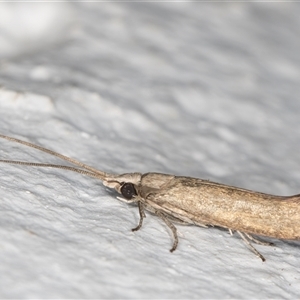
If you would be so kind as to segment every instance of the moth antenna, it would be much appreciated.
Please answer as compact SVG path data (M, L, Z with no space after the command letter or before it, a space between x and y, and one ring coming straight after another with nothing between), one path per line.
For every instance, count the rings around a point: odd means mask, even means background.
M88 173L92 176L98 178L102 180L104 180L106 177L112 175L94 168L79 161L61 154L54 151L32 143L15 138L1 134L0 133L0 138L6 139L6 140L14 142L30 147L57 157L61 159L69 162L81 167L86 170L90 171L92 172L88 172L86 173L88 176ZM40 165L38 164L29 162L27 165L36 166ZM67 167L61 166L61 169L66 169L71 170L71 168ZM20 163L15 162L18 164L26 165L26 163L24 162L18 162ZM78 169L74 168L73 171L77 172L81 169ZM52 165L52 167L58 168L58 165ZM46 166L46 165L50 166L47 164L41 164L40 166ZM95 176L91 175L93 173L98 175L99 176ZM4 162L6 161L2 161L0 162ZM9 163L8 160L7 163ZM13 161L10 162L13 163Z
M0 160L0 163L14 164L27 166L42 167L56 168L61 169L73 171L82 174L87 175L91 177L97 178L102 180L102 176L99 176L99 174L87 171L83 169L67 166L62 165L50 164L41 163L29 162L20 161L6 160Z

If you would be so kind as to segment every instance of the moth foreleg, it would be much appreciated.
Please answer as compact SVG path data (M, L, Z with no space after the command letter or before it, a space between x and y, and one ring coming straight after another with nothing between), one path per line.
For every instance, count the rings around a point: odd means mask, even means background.
M265 259L264 256L254 247L246 237L248 237L250 240L252 237L252 235L250 239L248 235L248 234L240 232L241 231L237 231L237 232L241 237L245 243L250 249L254 254L261 258L261 259L264 263Z
M116 197L117 199L128 204L137 202L138 201L136 198L130 199L132 200L125 199L121 197Z
M139 200L138 205L140 218L138 226L132 229L132 231L138 231L142 226L143 220L146 216L144 211L145 207L143 203L140 201Z
M170 252L172 252L176 250L178 244L178 240L177 229L174 225L168 218L165 214L159 211L155 210L154 213L164 221L166 225L170 228L173 234L174 240L172 248L171 247Z

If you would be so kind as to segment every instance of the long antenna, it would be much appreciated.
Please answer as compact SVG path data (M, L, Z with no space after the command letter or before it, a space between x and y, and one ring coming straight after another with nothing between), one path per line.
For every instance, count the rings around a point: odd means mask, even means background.
M21 165L39 167L44 167L55 168L73 171L78 173L90 176L96 178L100 178L102 181L102 176L98 176L100 175L98 174L84 170L85 169L76 168L68 166L52 164L39 163L29 162L20 161L6 160L0 160L0 163L14 164Z
M35 163L18 161L6 160L0 160L0 162L14 164L25 165L29 166L46 167L57 168L69 170L79 173L87 175L104 180L106 177L112 175L94 168L74 159L61 154L38 145L32 144L32 143L21 140L8 136L1 134L0 133L0 138L1 138L14 142L30 147L60 158L61 159L69 162L81 167L86 170L60 165Z

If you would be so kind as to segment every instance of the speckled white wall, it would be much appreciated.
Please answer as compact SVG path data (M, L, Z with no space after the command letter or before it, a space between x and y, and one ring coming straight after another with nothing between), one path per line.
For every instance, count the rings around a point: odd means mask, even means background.
M152 171L192 176L275 194L295 194L300 192L299 78L300 72L299 5L291 3L197 3L193 2L167 3L87 3L77 4L55 3L23 4L0 3L0 132L39 144L109 172ZM148 213L142 229L134 234L129 230L138 224L137 207L117 201L114 194L95 179L53 169L40 169L0 165L0 298L173 298L296 298L300 296L299 281L299 242L274 241L277 247L256 246L268 260L264 264L248 250L237 235L231 236L224 230L178 226L180 240L178 249L170 255L171 235L160 220ZM0 145L0 158L57 163L61 161L46 154L1 140Z

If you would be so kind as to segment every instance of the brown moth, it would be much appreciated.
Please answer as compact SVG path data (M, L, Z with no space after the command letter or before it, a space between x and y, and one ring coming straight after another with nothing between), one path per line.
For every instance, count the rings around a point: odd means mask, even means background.
M61 154L34 144L11 137L0 134L0 138L19 143L53 155L80 167L76 168L69 166L6 160L0 160L3 163L16 164L28 166L59 168L76 172L100 179L104 185L117 191L124 198L116 197L128 203L137 203L139 210L140 220L138 226L133 231L139 230L142 225L146 210L161 218L172 231L174 238L173 247L169 250L172 252L177 248L178 242L177 230L173 223L177 223L185 225L197 225L202 227L215 226L228 229L231 235L235 230L251 250L265 262L265 258L253 247L250 241L264 245L274 245L256 239L251 234L280 239L300 240L300 195L288 196L278 196L256 192L244 189L195 178L156 173L139 173L111 174L101 171Z

